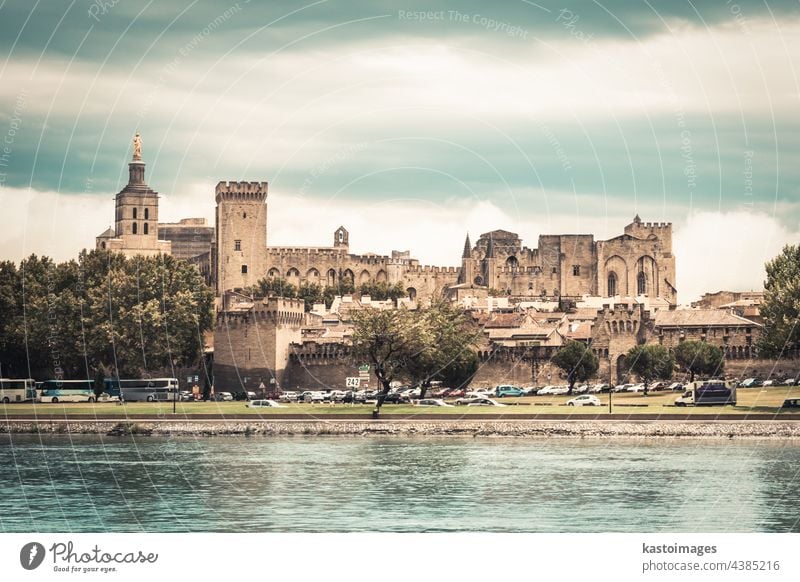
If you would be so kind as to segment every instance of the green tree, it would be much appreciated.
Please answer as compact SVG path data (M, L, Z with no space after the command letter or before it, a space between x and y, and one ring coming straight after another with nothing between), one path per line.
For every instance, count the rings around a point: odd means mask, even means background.
M390 390L392 382L407 373L409 363L414 356L418 345L415 334L411 312L405 309L389 310L379 310L369 308L352 312L352 319L354 326L352 341L353 356L358 363L369 363L380 384L375 411L377 415Z
M626 360L629 364L629 369L637 375L644 385L644 395L647 396L649 385L652 380L669 380L672 376L674 365L674 360L669 350L663 346L655 344L646 344L633 347L629 350L626 356Z
M436 299L427 307L411 312L411 320L414 331L414 352L408 363L407 376L413 383L420 386L422 399L433 380L456 382L458 386L468 383L477 370L477 356L474 352L474 348L480 336L480 332L463 309L444 299Z
M552 363L562 370L567 373L569 389L569 394L572 394L575 383L585 381L595 376L597 372L599 365L598 359L594 354L585 344L575 341L570 341L555 354L551 359Z
M257 282L255 286L251 288L250 292L256 297L264 298L270 296L276 296L290 298L294 298L298 296L298 290L296 286L281 278L263 278Z
M299 287L297 293L297 297L303 299L305 303L304 307L306 312L310 312L315 303L323 303L323 289L319 284L313 283L302 283Z
M704 341L684 341L674 348L673 352L675 361L680 369L690 374L690 381L694 381L696 374L705 375L717 375L724 369L724 355L722 349Z
M800 246L788 245L783 248L782 253L766 264L767 279L765 283L764 299L760 307L760 312L764 325L758 344L760 354L769 357L778 357L786 352L800 347L800 304Z

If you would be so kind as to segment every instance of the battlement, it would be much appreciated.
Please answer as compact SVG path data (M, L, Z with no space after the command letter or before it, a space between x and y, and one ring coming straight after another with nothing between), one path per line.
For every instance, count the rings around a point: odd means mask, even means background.
M460 271L460 267L443 267L424 265L416 265L407 267L407 274L412 275L428 275L451 274L458 274Z
M230 201L250 201L265 202L268 191L268 182L223 182L218 183L216 187L216 202L219 203L223 200Z
M267 247L268 254L280 256L282 257L288 255L300 255L337 256L347 255L347 248L321 247Z
M635 228L652 229L658 229L671 228L672 223L668 222L642 222L629 225Z
M541 275L542 271L541 266L517 267L513 267L505 265L496 268L496 272L500 274L518 275L531 275L536 276Z

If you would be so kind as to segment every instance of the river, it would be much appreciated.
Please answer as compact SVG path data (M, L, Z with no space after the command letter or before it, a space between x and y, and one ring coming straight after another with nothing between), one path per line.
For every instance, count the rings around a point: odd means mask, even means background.
M506 532L800 532L800 495L797 490L800 467L800 441L743 440L430 438L372 437L138 437L4 435L0 435L0 532L349 532L353 531L436 532L473 531Z

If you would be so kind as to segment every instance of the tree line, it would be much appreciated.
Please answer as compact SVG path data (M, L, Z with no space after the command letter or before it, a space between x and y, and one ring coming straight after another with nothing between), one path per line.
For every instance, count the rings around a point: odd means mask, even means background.
M17 265L9 260L0 263L0 373L7 377L33 377L39 379L94 379L107 375L140 376L177 367L196 366L201 359L204 345L203 336L213 325L213 292L203 281L197 270L189 264L166 255L130 258L103 250L84 251L75 259L56 264L50 257L31 255Z
M402 283L390 284L386 282L380 282L364 283L357 287L351 279L343 277L339 284L322 286L321 284L304 282L299 285L295 285L281 278L262 278L256 285L249 289L250 293L257 297L280 296L291 298L299 298L304 300L306 313L312 310L314 304L324 304L329 309L335 297L344 295L357 293L362 296L369 295L372 300L381 301L389 299L394 300L407 296L407 292L403 287Z

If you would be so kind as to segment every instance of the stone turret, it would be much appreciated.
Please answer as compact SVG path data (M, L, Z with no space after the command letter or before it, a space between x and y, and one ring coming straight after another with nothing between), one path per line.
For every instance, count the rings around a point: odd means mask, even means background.
M216 293L221 297L226 291L245 288L254 285L266 275L267 263L267 202L268 182L219 182L216 187Z

